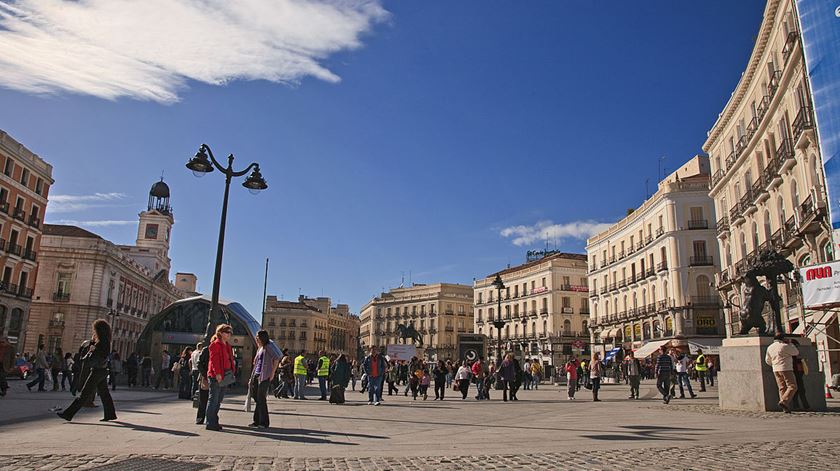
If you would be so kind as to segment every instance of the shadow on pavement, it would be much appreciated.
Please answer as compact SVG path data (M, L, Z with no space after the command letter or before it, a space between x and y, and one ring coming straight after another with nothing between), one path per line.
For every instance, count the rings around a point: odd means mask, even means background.
M128 428L138 431L144 432L161 433L171 435L186 437L195 437L200 435L195 433L179 430L175 430L134 424L121 421L112 421L111 424L115 424L121 427ZM73 424L91 426L111 426L106 423L92 423L72 422Z
M583 438L587 438L595 440L616 441L633 441L656 440L673 440L678 437L680 440L691 441L696 441L691 435L700 435L696 432L706 431L707 429L646 425L621 426L621 428L628 430L628 433L588 435L582 435Z
M224 432L257 437L294 442L305 443L347 445L357 446L357 443L338 442L324 438L321 438L331 434L319 431L303 429L290 429L278 428L260 429L231 425L224 425ZM359 434L342 432L334 435L361 438L386 439L389 437L375 435Z

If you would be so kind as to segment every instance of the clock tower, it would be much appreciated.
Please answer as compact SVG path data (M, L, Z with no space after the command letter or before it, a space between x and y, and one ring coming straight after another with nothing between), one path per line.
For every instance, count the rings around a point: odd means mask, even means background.
M139 251L148 253L147 257L142 257L142 261L154 274L164 269L168 274L170 267L170 260L168 254L170 246L170 238L171 228L174 224L174 220L171 207L169 203L170 193L168 185L162 180L153 184L150 190L147 210L140 213L136 245Z

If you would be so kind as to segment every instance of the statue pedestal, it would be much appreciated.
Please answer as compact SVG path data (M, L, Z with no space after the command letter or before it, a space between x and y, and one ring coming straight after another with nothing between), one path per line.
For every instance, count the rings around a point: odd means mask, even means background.
M773 341L772 337L739 337L724 339L720 352L720 370L718 374L719 398L720 409L755 411L780 411L779 403L779 392L772 369L764 361L767 348ZM819 411L826 410L824 373L818 370L817 351L809 339L798 337L800 356L808 365L809 373L803 377L808 402L812 410Z

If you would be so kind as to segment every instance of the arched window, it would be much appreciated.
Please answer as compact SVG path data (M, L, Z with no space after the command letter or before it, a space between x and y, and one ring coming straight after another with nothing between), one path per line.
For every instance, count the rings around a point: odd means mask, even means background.
M644 323L643 326L643 339L648 339L652 338L651 333L651 327L650 323Z
M527 322L524 322L523 325L523 337L527 337Z
M582 323L582 329L584 334L587 334L588 332L588 322L587 320L583 320Z
M670 306L669 292L667 279L666 281L665 279L663 282L663 301L667 303Z
M544 335L548 335L549 333L547 325L547 321L544 320L543 323L543 333Z
M770 215L769 211L765 209L764 214L764 241L770 241L772 234Z
M696 288L697 296L708 299L710 296L710 285L709 278L705 275L699 275L696 279Z
M11 312L8 330L8 336L19 337L21 332L23 315L23 311L19 308L13 308Z
M795 179L791 179L791 193L792 209L794 210L799 207L800 202L800 198L797 183Z
M783 227L786 221L786 215L784 202L782 196L780 195L777 200L777 209L780 220L779 221L779 227Z
M633 309L637 309L638 305L637 302L637 296L635 292L634 292L632 296L632 301Z
M755 222L752 223L753 246L753 250L757 250L760 245L759 238L758 228Z
M660 322L658 320L654 320L652 324L653 326L653 336L654 338L658 338L662 336L662 331Z
M673 321L672 317L668 316L665 320L665 336L669 336L673 335Z
M740 254L742 259L746 258L747 254L748 254L745 235L742 231L740 234L740 246L741 254Z
M563 326L564 334L568 335L569 334L571 333L571 321L567 319L565 321L564 319Z
M508 339L510 338L510 325L507 325L505 328L505 338Z
M729 243L727 242L724 249L725 253L726 266L731 266L732 264L732 260L731 247Z
M829 262L834 260L833 255L833 249L831 241L827 241L822 244L820 251L822 257L824 262ZM0 328L3 326L2 322L0 322Z
M532 322L531 331L532 332L532 336L536 336L537 332L536 322Z
M519 336L519 327L518 323L514 325L514 336L517 337Z
M478 319L476 320L481 321L482 321L482 309L478 309Z
M641 292L641 303L643 307L647 305L647 294L646 289L643 288Z

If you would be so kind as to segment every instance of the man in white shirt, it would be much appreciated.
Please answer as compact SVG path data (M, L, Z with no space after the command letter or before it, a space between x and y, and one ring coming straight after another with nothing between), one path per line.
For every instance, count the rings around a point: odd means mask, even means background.
M695 398L697 396L693 391L688 373L689 367L692 363L692 360L690 359L688 354L680 354L675 363L675 365L677 376L677 381L680 391L680 399L685 399L684 388L684 383L687 388L691 398Z
M191 369L191 376L192 380L191 391L191 396L194 396L196 390L199 386L199 361L201 353L203 346L203 342L199 342L191 355L190 363Z
M170 389L170 379L171 369L170 362L170 356L167 350L164 349L161 358L160 371L157 378L155 389L159 389L162 380L163 380L165 389Z
M779 333L774 337L774 341L768 348L765 357L765 363L772 367L779 391L780 402L778 403L785 413L790 413L790 401L794 396L797 389L795 377L793 369L793 357L799 355L798 349L786 341L783 333Z

